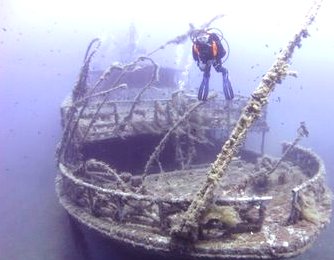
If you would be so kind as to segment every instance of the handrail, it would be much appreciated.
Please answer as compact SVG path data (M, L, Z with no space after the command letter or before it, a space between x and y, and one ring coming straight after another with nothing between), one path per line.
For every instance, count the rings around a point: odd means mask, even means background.
M315 153L310 150L306 151L299 146L298 145L293 148L293 149L303 151L304 153L307 152L315 161L318 165L319 166L317 172L313 174L311 178L298 185L291 190L292 194L291 207L290 214L288 218L287 223L289 225L294 224L298 221L300 214L300 208L298 205L299 198L300 194L300 192L308 187L315 182L320 178L324 176L325 172L325 168L323 163L322 162L322 161Z
M128 199L132 199L145 201L149 201L159 203L175 203L190 202L190 200L186 199L172 198L174 197L168 198L156 198L152 196L148 195L138 194L131 192L126 192L118 190L104 188L94 185L74 176L67 167L63 164L59 162L59 168L61 175L65 177L74 183L82 186L86 188L94 190L101 193L105 193L109 195L119 196ZM227 203L244 203L262 201L268 201L272 199L272 196L265 196L261 197L255 196L250 197L232 198L225 197L216 201L217 204Z

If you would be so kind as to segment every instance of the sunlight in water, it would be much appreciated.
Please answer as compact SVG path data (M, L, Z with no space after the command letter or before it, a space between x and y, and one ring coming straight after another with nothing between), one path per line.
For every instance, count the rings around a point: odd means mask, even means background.
M208 2L195 0L193 1L180 1L174 0L162 1L140 0L142 1L124 0L120 1L110 0L60 0L56 1L40 0L10 0L9 4L12 10L13 16L21 21L41 25L47 21L61 20L67 23L72 23L84 26L88 24L98 24L107 26L111 26L115 21L119 22L133 20L145 23L159 23L164 25L165 30L171 25L188 23L192 21L200 22L206 21L216 14L224 14L228 16L236 17L233 22L236 27L243 26L249 27L253 25L261 24L262 27L268 25L269 29L271 25L267 20L279 20L279 22L286 25L296 20L298 14L305 14L304 10L310 6L311 0L255 0L251 1L241 0L213 0Z

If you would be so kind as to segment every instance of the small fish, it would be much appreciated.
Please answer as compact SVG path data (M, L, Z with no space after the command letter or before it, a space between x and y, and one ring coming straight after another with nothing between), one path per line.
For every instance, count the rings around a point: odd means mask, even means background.
M299 135L303 136L304 138L305 136L308 137L309 135L309 131L307 130L305 122L303 121L304 122L300 122L300 126L297 131Z
M7 30L7 29L3 27L2 29L5 33Z

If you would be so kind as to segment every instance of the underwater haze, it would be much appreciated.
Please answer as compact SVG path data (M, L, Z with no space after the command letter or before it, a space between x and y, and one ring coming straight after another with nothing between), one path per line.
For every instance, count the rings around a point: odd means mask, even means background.
M144 55L179 35L188 31L190 22L198 27L220 13L225 16L212 24L221 30L230 47L229 58L225 64L229 71L234 90L238 94L249 96L258 85L262 75L267 72L281 48L285 46L297 31L313 0L266 0L162 1L98 0L84 1L60 0L56 1L40 0L0 0L0 260L15 259L35 260L44 259L52 260L65 259L132 259L138 256L132 250L110 242L90 231L83 231L73 223L58 202L54 188L56 172L55 151L62 134L60 119L60 104L71 91L76 81L88 43L98 36L102 41L101 49L94 59L93 65L94 69L102 69L114 62L127 62L128 52L123 48L132 25L136 30L137 55ZM324 0L315 22L310 28L310 37L303 40L301 49L295 50L290 69L298 72L298 78L288 77L275 90L270 99L267 118L270 129L266 141L266 153L279 155L282 140L294 140L300 122L306 122L310 135L299 143L315 151L325 162L329 186L334 190L333 129L334 97L334 36L332 26L334 5L332 0ZM153 55L154 61L163 66L173 66L179 69L189 66L189 83L196 93L202 76L191 56L191 43L189 39L185 44L169 46ZM311 249L294 259L333 259L334 222L332 222L322 233ZM212 71L210 91L221 89L220 78ZM142 259L154 259L154 256L143 255Z

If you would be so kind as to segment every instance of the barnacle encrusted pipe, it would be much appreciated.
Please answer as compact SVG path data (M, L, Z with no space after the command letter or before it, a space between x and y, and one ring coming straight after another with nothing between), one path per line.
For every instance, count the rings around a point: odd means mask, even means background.
M262 79L259 85L253 93L242 112L240 117L228 140L226 141L207 175L207 179L184 214L177 223L172 227L171 234L171 247L180 247L180 244L195 242L198 238L198 224L211 202L214 194L214 190L219 180L225 172L232 158L238 151L246 136L248 130L255 121L261 114L262 107L267 104L270 93L274 90L275 86L283 80L289 72L288 69L288 64L296 47L300 48L302 38L306 38L308 34L307 28L314 20L323 0L319 0L314 2L308 14L306 15L305 22L301 27L298 33L294 35L292 40L288 42L287 46L282 49L275 62Z

